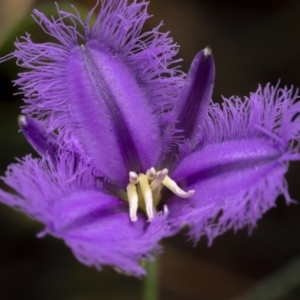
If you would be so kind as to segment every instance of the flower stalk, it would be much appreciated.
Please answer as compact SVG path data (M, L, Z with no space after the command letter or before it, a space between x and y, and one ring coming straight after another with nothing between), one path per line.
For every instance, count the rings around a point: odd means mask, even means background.
M146 266L147 274L144 278L142 284L142 299L145 300L158 300L159 298L159 260L157 256L155 260L150 262L150 261L146 262Z

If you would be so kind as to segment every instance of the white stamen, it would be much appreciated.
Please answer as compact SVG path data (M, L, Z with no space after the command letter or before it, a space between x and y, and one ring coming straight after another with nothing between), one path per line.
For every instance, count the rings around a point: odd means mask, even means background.
M160 187L163 181L167 175L168 173L168 169L163 169L162 171L158 172L156 177L152 182L150 186L153 191Z
M139 174L139 182L141 190L145 203L146 213L148 217L148 221L150 221L153 219L154 215L154 209L153 202L152 191L149 184L147 176L144 174Z
M188 198L192 196L195 192L194 190L189 190L191 191L186 192L179 187L174 180L173 180L168 176L166 176L162 183L170 190L175 194L180 197L183 198Z
M133 184L137 184L138 182L138 175L134 172L129 172L129 182Z
M148 169L146 173L146 177L147 176L149 180L153 180L156 176L157 173L156 172L155 168L153 167L149 169Z
M194 190L184 191L177 185L175 181L171 179L168 175L168 169L164 169L161 171L156 172L155 168L152 167L145 172L138 175L134 172L129 172L129 183L127 186L127 195L129 206L129 210L130 218L132 222L136 222L138 218L137 215L137 210L140 209L146 212L147 217L150 223L154 217L156 213L156 208L161 199L161 189L165 186L170 190L176 195L182 198L188 198L192 196L195 192ZM169 212L167 205L163 205L163 214L168 216Z
M138 218L137 219L138 201L138 197L136 185L132 183L129 183L127 186L127 193L129 205L129 210L130 218L132 222L136 222Z

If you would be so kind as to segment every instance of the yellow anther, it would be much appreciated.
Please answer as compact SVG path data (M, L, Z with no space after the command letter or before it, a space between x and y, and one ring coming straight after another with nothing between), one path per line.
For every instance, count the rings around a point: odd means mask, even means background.
M149 184L148 177L144 174L139 174L139 183L144 200L145 204L146 213L148 217L148 220L151 221L154 216L154 209L153 202L152 191Z
M167 175L163 181L162 180L163 185L164 185L176 195L182 198L188 198L192 196L195 192L194 190L190 190L187 192L186 192L179 187L174 180L173 180L168 176Z
M136 222L137 220L138 199L137 189L135 184L131 183L130 182L127 186L127 194L129 205L129 210L130 218L132 222Z

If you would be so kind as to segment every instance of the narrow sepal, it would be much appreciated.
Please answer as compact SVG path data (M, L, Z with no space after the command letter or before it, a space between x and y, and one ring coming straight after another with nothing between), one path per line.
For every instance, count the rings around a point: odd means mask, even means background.
M177 128L183 131L183 135L186 139L190 139L193 143L199 130L199 128L202 124L207 113L207 111L212 95L215 73L214 61L212 56L211 49L208 47L197 54L192 63L182 90L179 96L174 109L174 113L178 116L177 121Z
M191 66L181 92L177 100L172 113L175 117L177 121L173 125L175 129L174 131L173 138L168 145L167 154L164 158L161 164L161 167L166 167L171 170L173 169L177 162L187 154L186 150L195 148L198 142L198 135L200 131L200 128L207 114L207 110L211 99L213 88L215 73L214 61L212 55L211 50L208 46L207 48L199 52L194 59Z
M30 117L24 115L20 115L18 119L19 125L24 135L28 141L32 146L41 156L48 155L54 160L57 154L58 148L56 137L53 133L49 132L37 121Z

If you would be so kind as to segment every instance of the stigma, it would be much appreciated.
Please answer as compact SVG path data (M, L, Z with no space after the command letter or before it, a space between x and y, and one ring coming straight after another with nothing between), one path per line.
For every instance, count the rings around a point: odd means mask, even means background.
M129 215L132 222L136 222L138 218L137 213L138 209L143 210L146 214L150 223L156 213L156 207L161 199L161 190L164 186L176 195L181 198L189 198L194 194L194 190L185 191L180 188L175 181L171 179L168 175L168 169L164 169L158 172L153 168L149 168L145 174L143 173L138 174L134 172L129 172L129 182L127 186L127 198L129 205ZM164 208L164 212L168 211L166 205Z

